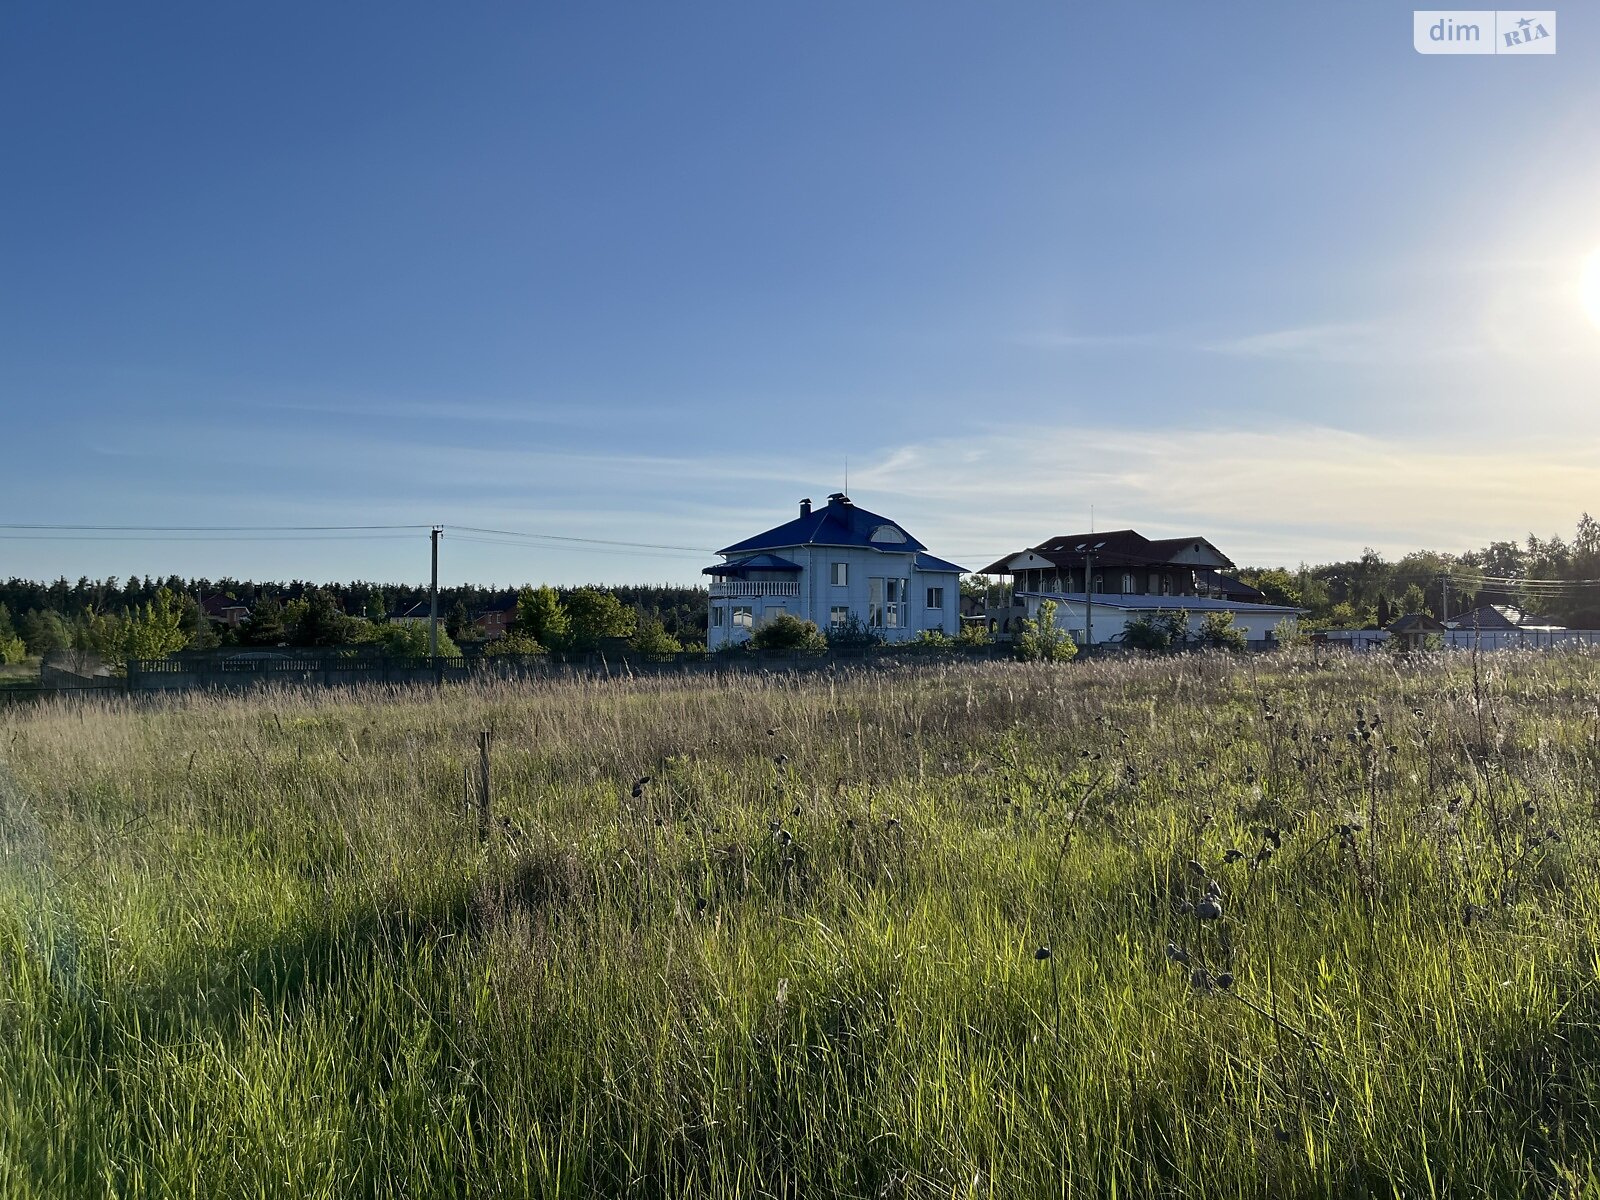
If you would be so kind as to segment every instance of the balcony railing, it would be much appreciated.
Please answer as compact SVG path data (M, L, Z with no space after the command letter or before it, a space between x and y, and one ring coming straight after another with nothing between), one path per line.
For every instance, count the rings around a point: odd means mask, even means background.
M799 597L801 588L797 581L756 580L758 581L728 581L713 583L710 588L710 594L713 599L721 598L761 597L765 596L782 597Z

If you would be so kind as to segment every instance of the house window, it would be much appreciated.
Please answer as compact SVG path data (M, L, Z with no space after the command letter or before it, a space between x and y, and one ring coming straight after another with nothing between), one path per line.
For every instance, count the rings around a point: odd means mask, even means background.
M1133 594L1135 585L1134 582L1134 577L1132 573L1124 573L1122 577L1121 594Z
M831 585L836 586L848 586L848 562L831 562Z
M751 606L745 605L735 605L732 609L732 616L731 625L736 629L743 629L749 632L753 627L753 610Z
M830 607L830 624L833 628L842 629L850 623L850 610L848 606L836 605Z
M1147 594L1159 594L1161 590L1161 576L1157 573L1151 572L1148 578Z
M717 605L713 605L711 609L711 626L718 629L724 625L725 610L723 606Z
M943 605L943 595L944 589L941 587L928 587L926 590L926 607L930 609L942 609Z
M869 628L896 629L904 625L904 609L908 585L906 580L896 579L872 578L869 582Z
M764 609L763 616L763 624L767 623L787 615L787 611L786 606L779 605L777 606L768 606Z

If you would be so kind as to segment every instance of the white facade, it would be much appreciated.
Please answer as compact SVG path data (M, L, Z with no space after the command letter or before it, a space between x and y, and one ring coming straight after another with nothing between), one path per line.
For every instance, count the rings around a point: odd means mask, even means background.
M728 563L776 561L788 565L784 570L753 566L741 570L741 577L714 577L710 587L708 649L715 650L746 640L763 624L784 613L815 623L824 633L851 620L890 643L910 640L926 629L955 636L960 632L959 597L960 568L932 557L894 523L856 509L843 497L834 497L829 506L837 520L811 522L825 513L802 507L802 520L774 529L775 540L762 540L756 554L734 547L721 552ZM808 533L814 523L816 540L782 544L783 532L800 525L789 536ZM833 544L852 537L866 544Z
M1167 612L1186 611L1190 635L1199 635L1207 615L1224 610L1233 614L1233 625L1251 641L1265 641L1276 635L1280 625L1287 620L1292 628L1298 621L1298 610L1289 607L1226 601L1192 596L1161 597L1145 595L1097 594L1086 600L1082 594L1057 594L1022 593L1017 598L1024 604L1028 620L1037 619L1040 600L1054 600L1057 606L1055 626L1072 634L1078 644L1118 643L1129 622ZM1092 628L1086 636L1086 620Z

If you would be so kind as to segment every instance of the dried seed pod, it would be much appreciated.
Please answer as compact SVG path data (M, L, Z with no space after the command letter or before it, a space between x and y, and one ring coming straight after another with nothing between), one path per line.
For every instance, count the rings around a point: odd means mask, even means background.
M646 785L651 782L651 777L641 777L632 785L631 794L633 798L640 798Z
M1217 975L1215 979L1215 983L1218 988L1223 990L1227 990L1231 988L1234 982L1234 976L1228 972L1222 972Z
M1219 920L1223 915L1223 910L1219 899L1208 897L1195 906L1194 913L1199 920Z
M1222 889L1220 883L1214 879L1208 882L1206 891L1208 897L1215 899L1220 899L1222 895Z
M1190 961L1188 952L1173 943L1169 942L1166 947L1166 955L1172 960L1181 964L1187 965Z
M785 829L780 829L777 834L777 839L780 845L788 846L793 840L792 834Z
M1050 947L1046 946L1040 946L1035 952L1034 956L1036 961L1042 961L1052 958L1052 953Z
M1245 852L1237 848L1229 848L1224 855L1225 861L1231 863L1240 861L1246 857Z
M1196 860L1190 860L1187 865L1191 872L1202 877L1206 875L1206 870L1204 866Z

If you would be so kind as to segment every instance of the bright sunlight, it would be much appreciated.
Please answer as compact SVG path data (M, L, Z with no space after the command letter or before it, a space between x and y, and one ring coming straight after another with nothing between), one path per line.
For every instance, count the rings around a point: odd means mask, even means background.
M1586 313L1591 321L1600 329L1600 247L1589 255L1584 264L1580 285L1580 297Z

